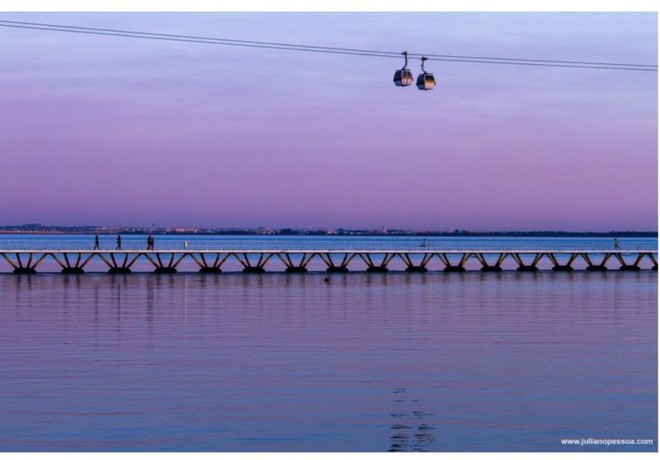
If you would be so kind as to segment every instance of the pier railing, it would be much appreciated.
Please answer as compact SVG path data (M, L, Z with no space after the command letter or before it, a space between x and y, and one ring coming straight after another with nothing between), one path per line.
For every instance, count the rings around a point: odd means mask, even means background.
M34 274L38 271L77 274L88 272L106 272L118 274L126 274L134 272L176 273L180 271L198 271L204 273L220 273L224 271L241 271L247 273L263 273L267 271L283 271L289 273L301 273L312 271L342 272L361 271L380 273L391 271L422 272L432 271L459 272L474 270L493 272L512 270L532 272L541 270L564 271L582 270L597 271L617 270L634 271L645 269L657 271L657 251L645 250L587 250L446 250L424 249L419 250L381 249L321 250L310 249L282 250L276 249L192 250L184 249L134 250L15 249L11 250L0 250L0 263L5 263L5 271L21 274Z

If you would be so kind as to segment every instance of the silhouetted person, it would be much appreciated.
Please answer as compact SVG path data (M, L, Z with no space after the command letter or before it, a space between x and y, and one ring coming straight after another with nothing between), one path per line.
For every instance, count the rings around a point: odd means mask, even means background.
M94 250L99 250L100 248L100 242L98 234L96 236L95 234L95 239Z
M121 250L121 235L118 235L117 238L117 243L116 250Z
M155 242L154 238L150 235L149 235L147 239L147 250L154 250Z
M618 239L616 238L614 238L614 249L616 250L620 250L620 244Z

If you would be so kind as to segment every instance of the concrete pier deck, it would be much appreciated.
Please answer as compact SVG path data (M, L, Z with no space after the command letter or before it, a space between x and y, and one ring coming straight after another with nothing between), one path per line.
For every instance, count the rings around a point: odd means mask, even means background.
M283 271L289 273L304 273L310 271L345 272L358 271L380 273L391 271L422 272L433 271L460 272L478 270L485 272L496 272L514 270L524 272L533 272L541 270L564 271L582 270L595 271L620 270L624 271L657 270L657 251L647 250L578 251L574 250L391 250L384 249L370 250L200 250L81 250L74 249L58 250L37 249L33 250L0 250L0 268L18 274L35 274L48 264L52 268L42 270L47 273L80 274L87 272L106 272L114 274L128 274L134 272L151 272L168 274L196 271L204 273L222 273L225 268L232 266L245 273L264 273L268 271Z

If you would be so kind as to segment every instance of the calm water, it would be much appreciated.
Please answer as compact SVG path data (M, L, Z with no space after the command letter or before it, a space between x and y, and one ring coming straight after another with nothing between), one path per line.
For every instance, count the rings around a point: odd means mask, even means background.
M179 274L175 275L0 275L0 450L11 451L516 451L656 450L656 446L587 448L561 446L561 438L657 438L657 272L636 273L467 273L308 275Z

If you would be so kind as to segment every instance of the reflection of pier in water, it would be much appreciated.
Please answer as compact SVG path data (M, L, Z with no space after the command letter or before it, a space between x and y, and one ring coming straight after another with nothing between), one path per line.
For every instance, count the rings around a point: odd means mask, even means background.
M419 410L404 410L414 408L415 404L420 402L416 399L407 399L407 389L403 388L398 388L393 390L395 397L392 402L401 406L401 410L395 411L391 415L394 420L391 427L392 433L390 437L390 443L389 452L426 452L433 451L433 445L435 441L433 418L433 414Z
M59 271L66 274L81 274L88 270L95 263L110 274L127 274L138 271L172 274L181 271L198 271L202 273L220 273L233 263L237 271L248 273L264 273L268 270L292 273L304 273L310 271L340 272L359 271L382 273L390 271L423 272L431 271L460 272L475 270L486 272L498 272L509 270L532 272L541 270L564 271L582 270L597 271L617 270L634 271L645 269L657 270L657 251L653 250L593 250L587 251L565 250L446 250L205 250L0 250L0 261L6 262L5 267L17 274L33 274L48 261Z

